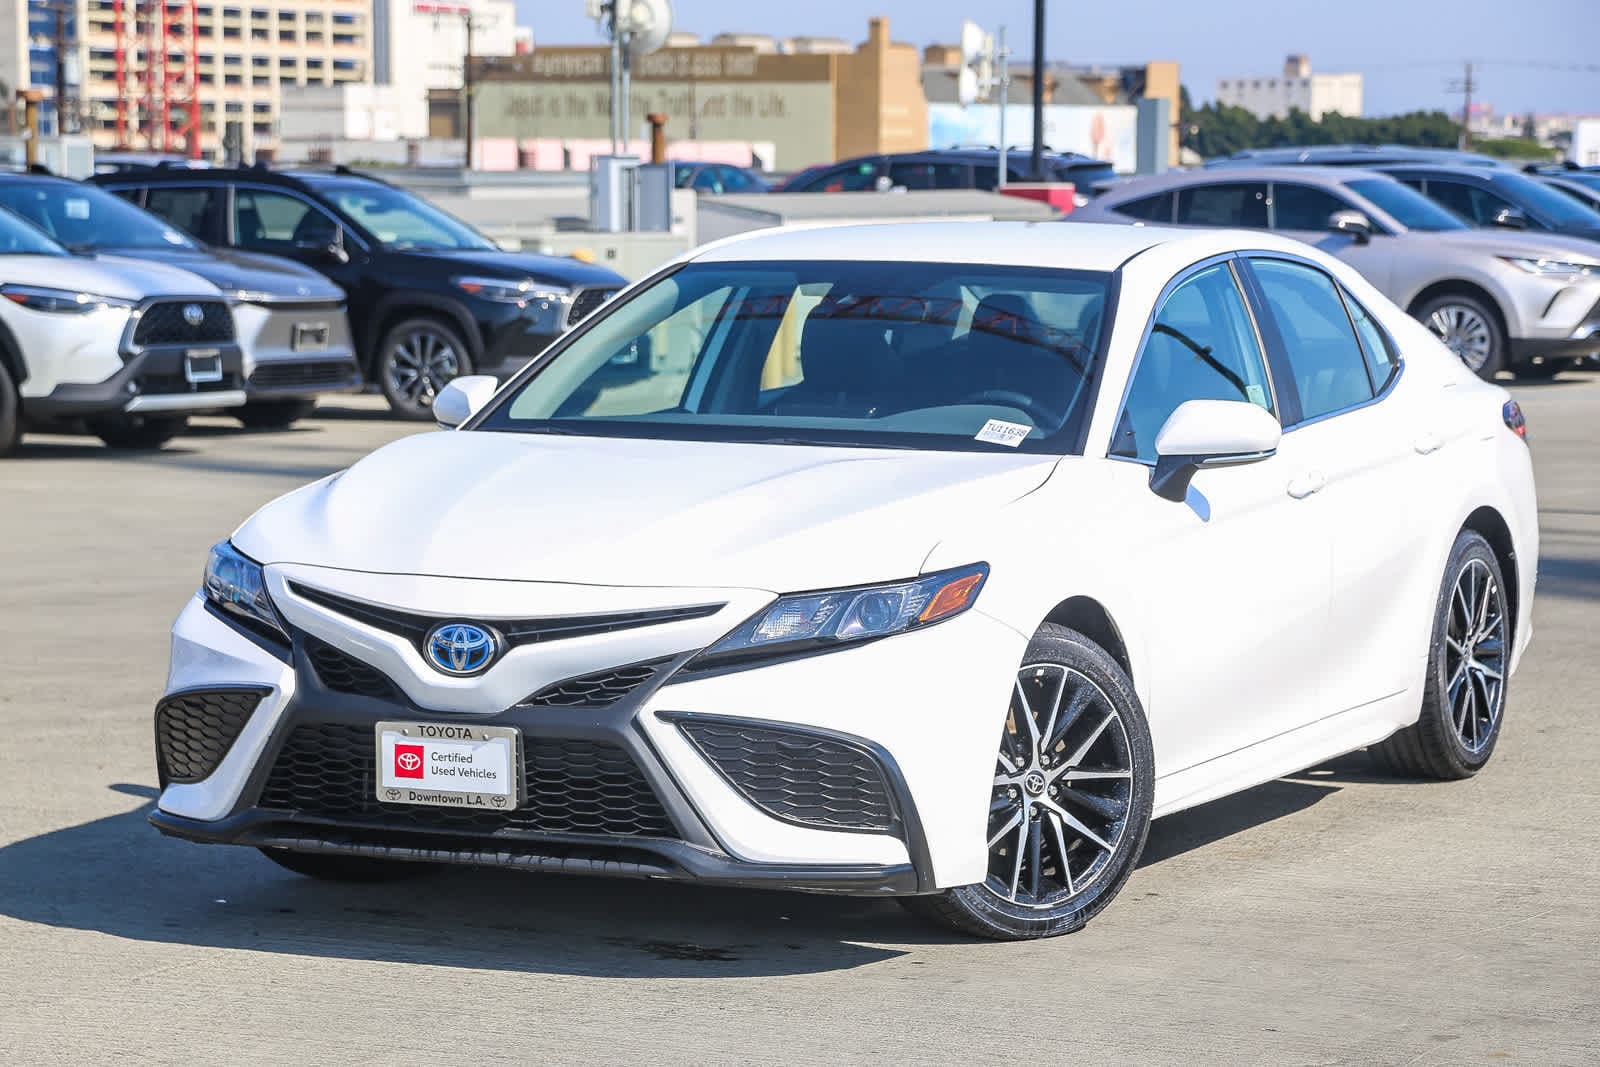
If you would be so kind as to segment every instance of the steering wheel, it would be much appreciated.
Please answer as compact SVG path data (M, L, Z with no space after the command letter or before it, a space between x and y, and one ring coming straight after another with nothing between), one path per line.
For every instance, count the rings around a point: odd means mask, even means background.
M1001 404L1021 410L1030 417L1035 427L1041 429L1057 420L1057 413L1043 406L1033 398L1017 391L1002 389L990 389L962 397L958 403L965 404Z

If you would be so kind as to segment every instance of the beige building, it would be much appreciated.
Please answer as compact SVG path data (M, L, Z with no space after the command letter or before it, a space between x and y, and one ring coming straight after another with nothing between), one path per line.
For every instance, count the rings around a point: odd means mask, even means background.
M758 37L722 38L726 43L667 48L634 61L631 100L632 119L641 126L651 112L666 115L669 141L771 142L777 158L765 162L788 169L867 152L916 150L928 146L928 117L916 47L890 41L888 19L873 18L865 41L846 50L818 41L780 42ZM525 141L560 139L585 141L608 135L610 55L603 47L541 47L526 56L480 62L477 67L476 121L479 138ZM433 136L459 136L459 117L442 94L434 94Z
M1288 57L1281 75L1261 75L1218 79L1216 100L1218 104L1245 108L1259 118L1286 117L1290 110L1299 110L1316 122L1329 112L1357 118L1363 114L1363 76L1358 73L1313 73L1308 56L1296 54Z
M213 1L196 4L193 30L202 150L212 152L219 148L228 122L239 122L245 156L275 144L282 86L330 86L367 82L372 74L372 6L364 0L269 0L223 5ZM140 15L152 5L135 6L132 0L87 0L81 43L84 70L80 93L85 130L101 148L117 147L119 139L119 98L125 101L120 116L121 140L128 148L152 147L143 132L148 87L155 83L154 122L158 129L154 147L160 148L161 78L159 44ZM168 33L169 69L176 72L183 63L184 37ZM122 80L119 88L117 55L119 14L124 26ZM178 112L188 105L176 98L170 107Z

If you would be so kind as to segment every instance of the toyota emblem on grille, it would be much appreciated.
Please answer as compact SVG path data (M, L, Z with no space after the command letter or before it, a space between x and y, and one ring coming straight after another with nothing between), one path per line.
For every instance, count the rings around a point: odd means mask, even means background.
M182 309L182 315L185 322L191 327L199 328L205 322L205 310L198 304L191 303L185 305Z
M427 657L434 667L443 673L456 676L470 676L487 669L494 659L497 651L497 642L494 634L482 627L470 623L448 622L435 627L426 635L424 647Z

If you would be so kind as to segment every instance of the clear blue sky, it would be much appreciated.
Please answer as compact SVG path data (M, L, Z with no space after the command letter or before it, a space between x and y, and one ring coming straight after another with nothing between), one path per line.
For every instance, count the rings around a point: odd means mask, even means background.
M1460 106L1446 84L1460 79L1464 59L1482 60L1479 96L1503 112L1600 110L1600 0L1049 0L1046 33L1048 57L1078 63L1120 64L1159 58L1181 62L1184 82L1199 101L1211 98L1219 76L1277 72L1290 52L1309 53L1315 70L1364 72L1368 115ZM888 15L894 39L919 45L956 40L963 17L991 28L1005 22L1014 53L1026 56L1032 44L1032 0L673 0L676 27L708 37L726 31L864 38L869 15ZM518 0L519 14L541 44L598 43L601 39L592 21L583 18L584 0ZM1588 71L1558 69L1588 65Z

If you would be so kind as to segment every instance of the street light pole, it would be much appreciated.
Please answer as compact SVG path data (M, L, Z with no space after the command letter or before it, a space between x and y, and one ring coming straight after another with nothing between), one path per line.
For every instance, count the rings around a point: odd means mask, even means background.
M1009 65L1009 51L1006 44L1006 26L999 27L995 52L998 81L998 105L999 109L998 122L999 154L997 180L997 188L1004 190L1008 181L1008 166L1009 156L1006 129L1008 101Z
M1032 137L1031 170L1033 180L1044 181L1043 164L1044 117L1043 111L1045 66L1045 0L1034 0L1034 29L1032 75Z

